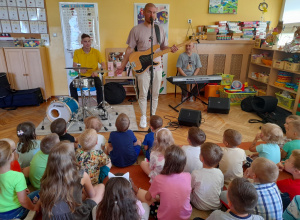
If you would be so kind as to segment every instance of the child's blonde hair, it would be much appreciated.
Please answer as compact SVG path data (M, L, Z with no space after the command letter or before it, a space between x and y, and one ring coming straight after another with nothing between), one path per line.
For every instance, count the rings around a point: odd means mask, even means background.
M232 147L236 147L241 144L242 140L242 136L241 133L233 129L229 129L225 130L223 135L224 141L225 141Z
M297 134L297 138L298 137L300 136L300 120L292 120L294 121L290 121L288 124L289 126L289 130L291 125L292 127L293 132Z
M296 115L290 115L286 117L286 119L293 120L300 120L300 116Z
M293 166L297 169L300 170L300 150L293 150L291 156L295 157L294 158L294 162Z
M83 150L91 150L97 143L98 137L97 132L93 129L85 129L81 134L79 138L79 143L81 146Z
M252 162L251 167L251 168L253 172L256 176L259 181L259 183L263 184L275 182L277 179L279 174L279 170L276 164L272 161L268 159L262 157L258 157Z
M153 148L152 149L153 151L157 151L162 153L163 154L164 154L166 149L170 146L174 144L174 141L173 136L170 130L166 128L162 128L155 132L155 143Z
M97 133L98 132L100 131L102 127L102 123L98 117L96 116L89 116L91 117L87 117L84 121L85 127L85 129L95 129Z
M15 150L15 144L13 140L6 138L0 140L0 167L4 166L10 159L12 155L14 150Z
M282 143L283 139L283 132L281 128L277 125L272 123L267 123L262 126L261 131L263 134L267 139L267 143L273 143L278 144Z
M116 127L118 132L123 132L127 131L130 125L130 121L128 116L125 113L121 113L117 118L115 124Z

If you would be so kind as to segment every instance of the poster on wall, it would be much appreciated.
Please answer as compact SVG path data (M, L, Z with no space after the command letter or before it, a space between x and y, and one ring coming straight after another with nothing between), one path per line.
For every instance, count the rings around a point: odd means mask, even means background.
M167 40L168 38L169 24L169 4L155 4L158 9L156 21L155 19L154 23L159 25L162 26L166 34ZM134 25L137 25L144 22L144 18L143 11L145 4L139 3L135 3L134 6ZM162 65L163 69L162 76L162 81L161 85L160 94L166 94L166 86L167 68L168 54L165 54L162 58Z
M237 14L237 12L238 0L210 0L209 3L209 13L212 14Z
M81 42L81 34L85 33L91 36L92 42L92 47L100 51L100 38L99 34L98 11L98 3L76 3L60 2L59 5L62 31L64 47L65 59L65 63L66 67L73 67L73 59L74 51L82 47ZM78 73L73 70L67 70L66 73L68 81L68 85L76 78ZM91 90L91 95L96 95L96 92ZM80 96L80 91L78 91L78 92Z

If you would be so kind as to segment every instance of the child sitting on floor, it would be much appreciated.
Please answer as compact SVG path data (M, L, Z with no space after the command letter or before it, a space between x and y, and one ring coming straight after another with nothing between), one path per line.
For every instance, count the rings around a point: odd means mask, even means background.
M165 163L163 169L160 174L156 176L151 185L148 192L146 193L145 198L149 202L156 198L156 196L160 196L160 204L157 213L157 218L162 220L175 219L189 219L192 212L192 208L190 204L191 182L191 177L190 173L183 172L186 162L186 156L183 150L179 146L173 145L166 149L165 154Z
M201 146L201 150L200 159L203 164L203 168L196 170L192 171L192 187L191 202L197 209L202 210L213 210L221 208L220 197L221 190L224 185L224 178L223 174L219 168L215 168L218 164L222 158L223 152L221 148L217 145L213 143L207 142Z
M291 201L296 195L300 195L300 150L293 150L291 156L286 160L282 163L282 162L278 164L280 170L284 169L285 170L293 175L293 179L286 179L278 181L277 180L277 185L279 189L282 193L288 193Z
M146 152L145 151L145 156L150 162L150 150L152 149L154 141L154 134L157 130L161 128L163 124L163 121L161 117L156 115L152 115L150 118L150 126L151 132L147 134L146 135L142 144L143 144L144 149Z
M270 123L267 123L262 126L261 131L261 132L257 134L249 149L252 152L258 152L258 153L251 156L252 158L256 156L263 157L272 161L276 164L280 162L280 148L278 144L282 142L283 138L283 134L282 130L278 125ZM257 141L260 140L260 139L266 143L256 146Z
M182 146L182 148L185 152L187 157L187 162L185 167L184 172L187 172L192 173L194 169L195 170L200 169L204 166L203 165L199 158L201 150L201 145L205 142L206 138L204 131L197 127L193 127L188 130L188 135L187 140L189 144L190 145Z
M242 141L242 137L241 133L235 130L231 129L226 129L223 135L223 142L225 146L225 147L220 148L223 150L223 156L219 164L219 169L223 172L224 176L224 182L226 186L234 179L237 177L243 177L243 165L246 160L246 154L244 150L236 147L240 145Z
M54 146L60 142L59 137L57 134L53 133L54 134L50 134L43 138L41 142L40 147L41 150L36 153L30 163L30 167L27 167L23 169L23 174L24 172L25 177L29 177L30 182L32 186L36 189L40 189L40 180L42 177L46 168L48 158L50 151Z
M73 144L66 141L63 141L53 147L50 152L45 172L41 180L40 201L42 209L42 220L63 219L72 219L88 220L92 218L92 209L100 202L103 197L104 191L104 185L101 184L93 186L89 176L80 166L76 161ZM82 200L82 195L83 189L88 198L89 199Z
M73 143L75 142L75 138L71 135L67 133L66 122L63 118L58 118L51 123L50 128L50 129L52 133L56 133L59 137L60 141L61 141L67 140Z
M102 124L99 118L95 116L90 116L84 120L85 128L86 129L92 129L96 130L97 133L100 132L101 128L102 128ZM104 149L106 141L105 137L103 135L99 134L98 135L97 145L95 146L95 150L99 150Z
M250 178L254 180L254 186L258 194L258 202L256 206L252 212L261 216L265 219L274 219L278 220L282 219L283 210L283 206L281 196L277 186L275 182L277 179L279 174L279 170L275 163L263 157L258 157L260 158L255 159L251 165L251 167L246 170L244 174L244 178Z
M36 140L35 127L35 125L31 122L23 122L17 126L17 135L19 139L19 143L17 145L18 161L22 169L23 168L30 166L30 163L33 157L40 149L40 140Z
M38 205L35 205L39 197L37 191L31 193L27 196L29 190L27 188L26 181L24 177L23 173L10 170L10 165L14 158L14 153L16 148L10 144L14 141L0 140L0 219L14 219L18 218L23 219L28 215L29 210L37 211L39 209Z
M83 131L79 138L79 143L81 147L76 150L76 155L75 153L76 159L77 161L89 176L93 185L100 183L102 183L104 179L108 174L109 171L111 167L111 162L109 157L100 149L101 150L96 150L95 147L97 143L98 138L97 133L94 129L85 129L87 130Z
M128 219L133 220L148 219L149 213L146 217L144 216L145 212L144 208L140 200L138 200L135 194L132 181L129 177L129 173L122 175L109 173L109 179L105 185L105 192L102 201L93 210L93 220L100 219Z
M130 121L127 115L122 112L117 118L115 124L117 131L111 132L108 142L108 146L105 151L110 157L113 165L119 167L125 167L133 165L137 160L141 147L140 148L141 142L137 140L132 130L129 130Z
M281 151L281 156L282 160L284 160L288 159L291 155L293 150L297 150L300 149L300 120L293 120L289 122L288 121L286 128L286 136L289 140L290 139L292 140L284 144L283 148Z
M207 220L227 220L231 219L236 220L240 219L247 220L263 220L263 217L256 215L251 214L253 210L257 203L258 197L256 190L252 184L248 180L244 178L234 178L230 183L228 188L227 195L228 205L230 209L226 212L220 211L222 210L217 210L211 213Z
M296 220L300 219L300 195L298 195L294 197L294 198L288 206L286 210L284 211L283 215L283 219L286 220Z
M155 132L155 141L154 146L150 154L150 162L142 161L141 163L141 167L146 174L150 177L150 183L152 182L156 175L160 174L164 166L165 160L164 156L166 149L170 146L174 144L174 140L172 134L170 130L166 128L162 128Z
M18 161L18 155L15 151L14 154L14 158L12 162L11 163L10 169L13 171L22 172L22 170ZM7 141L11 147L11 148L15 149L16 147L16 145L14 141L8 138L3 138L5 139L1 139L0 141Z

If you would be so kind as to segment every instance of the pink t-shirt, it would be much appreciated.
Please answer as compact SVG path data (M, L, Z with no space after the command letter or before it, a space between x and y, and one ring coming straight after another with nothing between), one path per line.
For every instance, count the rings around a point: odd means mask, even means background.
M140 23L142 24L137 25L132 28L130 32L126 43L127 43L129 47L134 48L137 46L137 50L140 51L144 51L148 50L151 46L150 35L151 37L151 28L147 27L144 23ZM168 39L167 41L166 35L163 28L159 25L160 33L160 47L163 48L168 45ZM153 29L153 45L157 45L158 43L156 36L155 29ZM161 64L161 57L157 57L153 60L156 62L160 62ZM154 68L154 70L161 70L161 65L159 65ZM156 52L160 50L155 51Z
M168 220L168 219L172 220L183 219L181 220L189 219L192 212L192 208L190 204L191 182L191 177L190 173L179 173L181 174L163 175L157 175L153 181L149 189L150 194L154 199L158 194L160 197L160 204L157 215L158 219Z

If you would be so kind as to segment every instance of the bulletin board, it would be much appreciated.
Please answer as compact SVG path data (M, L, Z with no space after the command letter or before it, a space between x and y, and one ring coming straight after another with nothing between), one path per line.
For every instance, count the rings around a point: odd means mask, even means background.
M154 23L159 25L162 26L166 34L166 38L168 39L169 24L169 4L155 4L158 10L157 13L157 17ZM144 19L143 10L146 4L144 3L135 3L134 6L134 25L137 25L144 22ZM162 70L163 68L162 77L162 82L160 90L160 94L166 94L166 86L167 68L168 54L166 54L162 56Z
M82 3L64 2L60 2L59 4L61 23L62 32L64 47L65 59L66 67L73 67L73 62L74 50L82 48L81 41L81 35L84 33L90 35L92 42L92 47L100 51L100 38L99 34L98 11L98 3ZM72 82L75 77L77 77L77 73L73 70L67 70L66 73L68 81L68 85ZM95 91L92 91L92 95L96 95ZM80 90L79 93L80 96Z
M13 36L18 36L16 37L25 36L21 34L48 34L47 22L47 18L44 0L0 0L0 33L9 33Z

